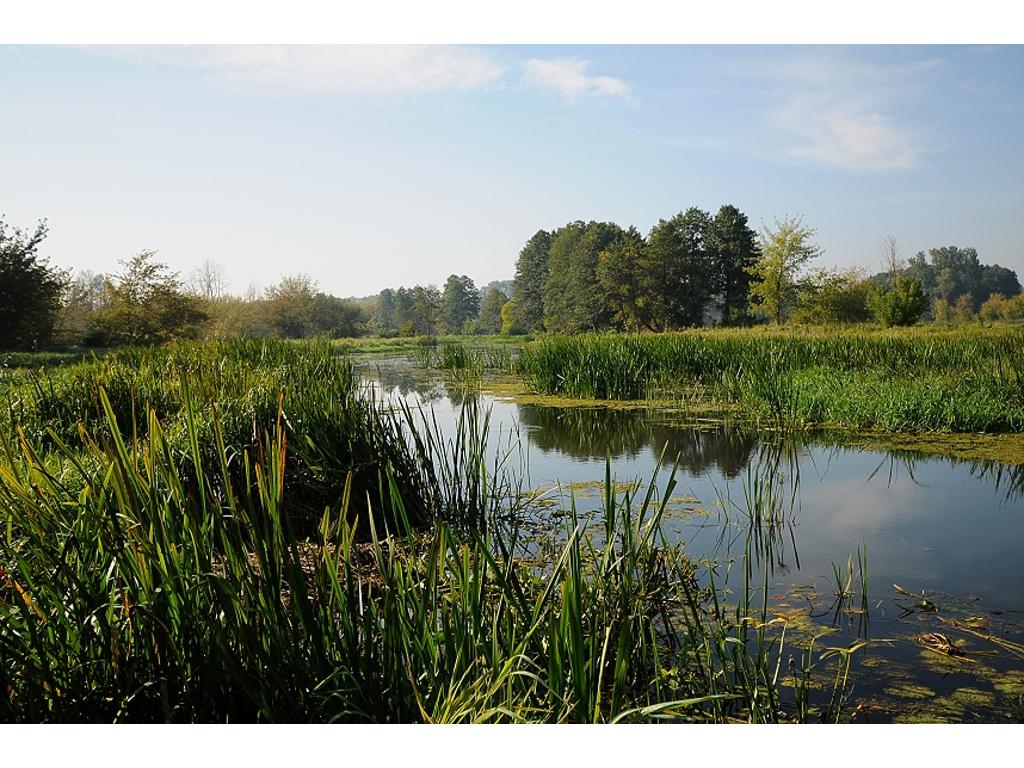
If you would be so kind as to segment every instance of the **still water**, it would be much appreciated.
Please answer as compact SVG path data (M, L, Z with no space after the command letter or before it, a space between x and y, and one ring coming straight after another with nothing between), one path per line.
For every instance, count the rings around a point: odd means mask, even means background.
M442 430L453 429L466 396L491 411L490 440L496 453L515 445L509 462L535 497L550 500L535 513L556 515L573 497L582 518L593 518L601 510L606 461L619 484L635 483L642 491L654 481L660 498L674 472L675 481L665 519L665 530L694 561L716 564L720 587L742 582L742 570L748 566L758 587L767 580L771 603L776 614L796 618L807 636L824 632L818 646L841 646L865 639L869 644L855 654L848 707L859 721L1020 721L1024 712L1024 568L1024 467L850 448L824 437L787 438L721 425L692 425L669 413L596 407L553 407L465 391L397 360L364 367L365 378L387 398L402 398L432 409ZM748 512L757 500L778 520L774 525L752 526ZM851 601L836 603L837 585L852 576ZM936 633L953 644L953 653L934 649ZM859 557L865 561L863 591Z

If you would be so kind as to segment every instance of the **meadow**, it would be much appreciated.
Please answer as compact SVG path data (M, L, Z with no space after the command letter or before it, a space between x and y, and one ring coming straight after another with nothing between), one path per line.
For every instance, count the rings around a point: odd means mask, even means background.
M792 647L769 615L767 597L746 585L724 601L714 582L698 585L695 565L661 535L661 519L671 491L619 492L608 465L600 523L582 522L570 501L558 555L538 563L519 542L524 500L500 460L486 455L488 416L467 405L453 434L441 435L428 414L378 403L329 344L249 340L120 350L103 358L59 367L5 370L0 388L0 715L3 721L357 722L427 722L816 721L841 719L852 648Z

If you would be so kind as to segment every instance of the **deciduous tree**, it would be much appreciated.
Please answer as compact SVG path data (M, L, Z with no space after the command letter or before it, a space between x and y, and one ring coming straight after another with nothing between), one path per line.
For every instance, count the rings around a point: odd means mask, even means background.
M194 338L198 336L207 316L196 298L184 293L178 275L156 259L154 251L147 250L120 262L124 270L106 279L102 309L96 313L95 324L100 338L106 344L145 344L158 343L177 338Z
M483 334L498 334L502 329L502 309L508 301L508 297L495 286L490 286L484 294L475 328L476 333Z
M548 261L552 238L552 234L544 230L538 230L526 243L517 258L514 283L516 321L519 326L530 332L544 328L544 288L549 272Z
M614 242L598 255L597 278L604 291L611 314L611 322L621 328L639 332L641 327L649 327L648 304L641 280L641 273L646 245L644 238L633 226Z
M650 232L640 265L640 277L641 291L647 304L648 322L654 330L663 330L703 324L705 310L715 287L712 264L707 241L711 218L708 213L697 208L691 208L667 220L660 220Z
M718 297L723 325L735 324L746 317L749 298L750 269L757 261L759 253L756 233L749 227L747 217L733 205L723 205L710 223L707 236L707 245L714 278L714 292Z
M816 230L805 225L801 216L791 218L787 216L780 222L776 220L774 229L765 227L760 234L760 252L758 260L751 269L750 299L757 307L777 324L781 324L792 307L797 295L797 280L800 272L807 262L821 255L822 251L812 240L816 234Z
M0 216L0 349L31 348L45 345L50 340L66 279L63 273L49 266L47 260L38 255L38 250L48 233L46 222L41 220L32 232L9 226Z
M450 334L458 334L464 331L468 323L476 318L480 311L480 294L471 278L465 275L459 276L453 274L448 277L444 287L442 302L442 317L446 332Z

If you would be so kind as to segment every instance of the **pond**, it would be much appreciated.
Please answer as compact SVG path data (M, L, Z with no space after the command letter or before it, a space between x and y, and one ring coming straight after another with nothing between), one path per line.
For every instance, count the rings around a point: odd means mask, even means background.
M771 615L786 619L791 639L797 644L817 635L816 648L867 644L854 653L846 710L855 722L1019 722L1024 716L1024 567L1020 557L1024 540L1024 467L919 454L856 449L826 435L781 436L713 422L689 423L681 414L645 408L545 405L463 388L400 360L362 362L364 377L388 399L402 398L432 409L442 430L453 429L465 398L474 398L491 413L490 438L494 452L517 443L510 462L533 499L536 522L564 531L557 514L574 501L581 519L592 519L600 512L607 461L619 490L655 484L659 499L674 475L664 529L727 595L741 590L745 571L758 591L767 582Z

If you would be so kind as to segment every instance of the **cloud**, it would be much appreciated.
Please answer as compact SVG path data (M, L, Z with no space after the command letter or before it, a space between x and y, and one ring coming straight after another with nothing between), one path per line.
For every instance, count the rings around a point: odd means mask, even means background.
M775 114L774 122L787 136L784 154L791 159L809 164L848 170L887 171L905 170L914 167L926 149L925 143L918 131L886 114L867 108L860 109L842 104L823 103L820 99L806 99L795 101Z
M574 102L591 97L618 97L630 102L634 101L630 85L620 79L607 76L592 76L585 73L591 62L572 58L547 60L533 59L527 61L524 66L524 80L534 84L553 89L569 102Z
M401 93L479 89L494 83L505 71L487 52L472 48L434 45L204 45L200 46L132 46L98 47L91 50L118 56L144 59L184 68L206 71L216 81L229 85L266 89L341 92Z
M814 48L765 52L760 50L752 56L738 56L725 62L724 72L735 79L739 77L763 104L763 127L758 139L759 149L774 158L812 167L860 172L898 172L915 168L930 154L944 148L928 128L915 121L914 107L945 66L940 58L880 60L880 53L827 48Z

